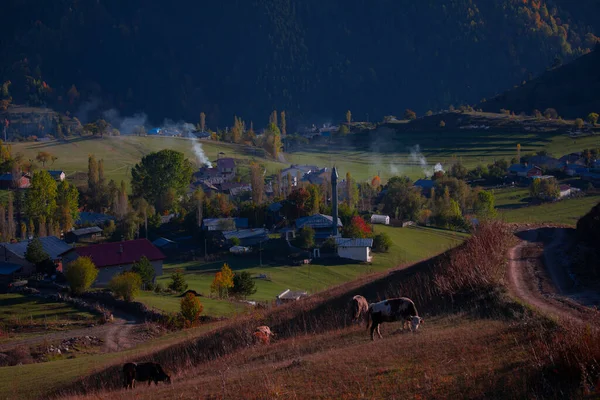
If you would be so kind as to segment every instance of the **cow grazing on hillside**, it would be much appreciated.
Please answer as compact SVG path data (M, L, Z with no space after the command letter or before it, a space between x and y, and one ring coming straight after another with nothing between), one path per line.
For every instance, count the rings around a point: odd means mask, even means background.
M142 382L147 381L150 386L153 381L156 386L160 380L167 383L171 383L170 376L165 373L159 363L146 362L148 363L127 363L123 365L124 384L125 388L134 388L136 380Z
M373 303L369 305L368 314L369 321L367 325L367 329L369 328L369 324L371 324L371 339L374 340L375 329L381 339L380 324L383 322L390 322L403 321L403 330L406 323L410 321L410 330L414 332L418 329L419 325L425 321L419 316L413 301L407 298L401 297L399 298L388 299L377 303Z
M269 344L271 339L274 335L273 333L268 326L260 326L255 329L255 331L253 334L261 343L265 344Z
M359 295L355 295L352 299L350 303L350 310L352 322L358 321L362 317L368 324L368 312L369 304L363 296Z

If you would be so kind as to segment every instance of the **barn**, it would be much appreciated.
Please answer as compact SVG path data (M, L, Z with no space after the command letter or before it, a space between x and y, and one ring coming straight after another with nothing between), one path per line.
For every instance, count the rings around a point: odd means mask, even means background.
M374 224L380 224L389 225L390 223L390 217L386 215L379 215L373 214L371 217L371 223Z
M371 249L373 245L373 239L371 238L360 239L344 238L336 238L336 242L338 254L339 257L364 262L371 262L372 260Z

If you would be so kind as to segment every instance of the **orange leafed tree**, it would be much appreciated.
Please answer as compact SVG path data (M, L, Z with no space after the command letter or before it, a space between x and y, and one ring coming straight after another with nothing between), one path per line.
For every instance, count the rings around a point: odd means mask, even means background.
M233 278L234 274L226 262L222 267L221 271L216 273L213 281L210 288L211 293L215 293L219 298L223 298L228 296L229 289L233 287Z
M379 176L375 176L372 180L371 182L371 186L374 188L378 188L381 184L381 180Z
M180 306L181 310L181 314L185 320L186 326L192 327L196 325L200 316L203 310L203 306L200 301L198 297L192 293L188 292L185 297L181 301Z

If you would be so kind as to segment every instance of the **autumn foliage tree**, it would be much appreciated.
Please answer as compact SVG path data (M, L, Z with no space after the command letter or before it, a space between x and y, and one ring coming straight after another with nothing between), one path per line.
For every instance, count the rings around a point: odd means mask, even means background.
M371 182L371 186L374 188L377 188L381 186L381 180L379 176L375 176L372 180Z
M192 327L196 325L203 310L203 306L197 296L190 292L188 292L185 296L180 303L180 311L185 321L186 327Z
M233 288L234 285L233 280L234 274L226 262L221 269L221 271L216 273L213 281L210 288L210 292L216 294L220 298L227 298L230 288Z
M351 238L367 238L372 236L372 229L370 225L366 223L366 222L361 216L355 216L351 218L351 223L344 228L344 236Z

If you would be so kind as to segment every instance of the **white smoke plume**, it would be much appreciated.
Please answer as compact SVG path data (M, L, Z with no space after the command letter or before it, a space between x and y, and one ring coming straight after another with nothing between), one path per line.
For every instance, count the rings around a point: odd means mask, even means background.
M442 164L438 163L434 166L429 165L426 158L421 152L420 146L418 144L413 147L409 148L410 154L410 159L413 163L417 163L422 169L424 174L427 178L431 178L436 172L444 172Z
M183 137L186 137L193 141L192 149L195 155L199 166L206 166L212 169L212 164L204 152L201 143L193 133L196 129L193 124L180 121L181 122L176 122L166 119L163 123L163 125L160 131L166 134L179 134Z
M115 109L111 109L103 112L103 118L114 127L118 129L122 135L128 135L133 134L135 128L141 126L145 128L147 127L148 116L144 113L137 113L132 116L128 117L121 117L119 112Z

